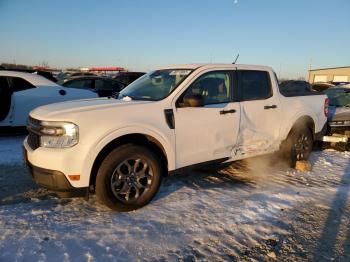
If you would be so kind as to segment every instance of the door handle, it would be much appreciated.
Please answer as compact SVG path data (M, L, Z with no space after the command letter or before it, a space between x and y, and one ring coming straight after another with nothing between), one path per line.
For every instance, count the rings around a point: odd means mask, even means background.
M232 110L221 110L220 113L221 115L225 114L234 113L237 111L234 109L230 109Z
M266 105L265 104L264 109L273 109L277 108L277 105Z

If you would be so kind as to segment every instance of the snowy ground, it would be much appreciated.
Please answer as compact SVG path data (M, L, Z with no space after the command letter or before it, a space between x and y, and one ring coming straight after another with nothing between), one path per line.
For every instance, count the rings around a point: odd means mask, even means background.
M267 261L271 260L286 261L350 261L350 153L330 150L312 153L313 172L301 173L277 164L275 159L264 157L238 163L218 173L199 171L165 179L155 200L145 208L129 213L118 213L112 212L100 205L93 196L88 203L82 199L59 199L49 192L34 185L21 162L21 148L22 137L0 138L0 261L131 261L135 260L156 261Z

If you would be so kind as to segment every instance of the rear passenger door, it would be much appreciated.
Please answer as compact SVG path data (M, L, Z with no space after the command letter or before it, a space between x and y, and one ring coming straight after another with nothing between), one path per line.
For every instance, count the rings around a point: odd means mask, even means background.
M239 92L241 112L240 130L237 142L237 146L233 152L233 157L241 157L252 156L274 151L279 147L279 133L281 117L280 115L278 95L274 93L272 79L268 71L254 70L238 70L238 74Z

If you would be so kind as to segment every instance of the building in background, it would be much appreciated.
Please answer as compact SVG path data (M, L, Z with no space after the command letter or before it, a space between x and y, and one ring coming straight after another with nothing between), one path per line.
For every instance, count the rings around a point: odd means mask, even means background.
M350 82L350 66L346 66L348 67L339 67L331 68L315 69L309 70L309 75L308 79L309 83L319 83L324 82L341 83L345 83Z

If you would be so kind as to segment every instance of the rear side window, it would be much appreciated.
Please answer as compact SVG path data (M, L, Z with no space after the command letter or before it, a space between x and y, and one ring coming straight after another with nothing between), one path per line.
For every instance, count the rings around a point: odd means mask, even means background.
M36 88L36 87L27 81L21 78L17 77L9 77L10 85L12 90L10 91L15 92L26 90L29 89Z
M242 95L242 100L244 101L255 100L259 100L266 99L272 96L271 82L270 80L269 73L266 71L241 70L240 70L239 72L239 76Z
M82 80L75 80L69 81L63 84L63 86L71 88L86 89L92 89L92 80L89 80L86 79Z
M120 91L125 86L122 83L108 79L101 80L99 79L97 80L95 80L95 89L98 90L111 90Z

